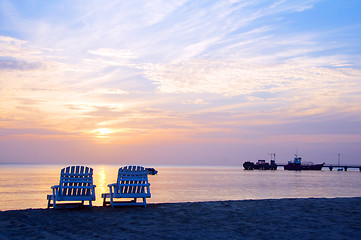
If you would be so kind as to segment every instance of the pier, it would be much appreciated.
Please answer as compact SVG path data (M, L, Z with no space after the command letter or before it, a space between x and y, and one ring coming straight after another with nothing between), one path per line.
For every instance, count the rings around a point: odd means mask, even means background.
M336 165L328 164L324 165L324 167L328 167L331 172L334 169L332 168L337 168L337 171L344 171L342 170L347 171L348 169L349 168L358 168L360 171L361 173L361 165L347 165L343 164L342 166L340 163L340 159L341 155L342 154L338 153L338 164Z
M328 168L331 172L334 168L335 169L338 171L347 171L349 169L359 169L360 173L361 171L361 165L346 165L330 164L326 164L322 167L324 168ZM278 164L277 162L277 167L283 167L287 165L288 164ZM340 170L341 169L343 170Z
M361 165L336 165L328 164L323 166L329 168L330 172L331 171L334 169L332 168L336 168L339 172L341 168L342 169L345 171L346 171L350 168L354 168L358 169L357 168L361 171Z

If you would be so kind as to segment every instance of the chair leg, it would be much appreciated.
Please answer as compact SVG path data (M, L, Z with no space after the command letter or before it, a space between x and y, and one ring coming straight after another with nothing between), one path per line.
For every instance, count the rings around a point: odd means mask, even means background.
M143 202L146 209L146 198L143 198Z
M112 209L114 207L113 202L113 196L111 192L110 197L110 202Z
M92 202L93 201L89 200L89 206L92 207Z
M113 203L114 205L113 201L113 187L109 187L110 192L109 196L110 200L110 204L113 209L114 207ZM114 188L114 192L117 192L115 190L115 186Z

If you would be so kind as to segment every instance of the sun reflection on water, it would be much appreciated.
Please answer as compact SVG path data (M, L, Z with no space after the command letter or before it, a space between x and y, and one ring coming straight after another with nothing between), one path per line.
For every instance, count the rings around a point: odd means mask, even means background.
M102 197L101 199L101 194L109 192L108 184L110 184L116 182L117 172L118 167L110 166L104 166L100 165L95 167L96 171L94 171L93 180L93 181L96 186L95 190L96 196L96 200L94 204L94 205L101 206L103 201Z
M99 177L100 175L99 181L96 181L100 183L99 189L103 190L104 192L105 190L107 177L106 176L105 169L103 166L100 170Z

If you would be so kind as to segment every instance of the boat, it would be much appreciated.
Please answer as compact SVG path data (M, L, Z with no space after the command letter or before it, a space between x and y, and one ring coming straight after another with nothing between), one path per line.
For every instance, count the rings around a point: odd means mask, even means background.
M256 169L261 170L277 170L277 163L276 165L275 160L271 160L271 162L269 163L265 161L267 160L258 160L258 162L256 163L252 163L254 162L247 161L243 163L243 166L245 170L252 170Z
M155 175L159 172L153 168L146 168L146 172L147 171L149 175Z
M325 163L319 164L315 164L311 162L303 163L302 162L302 158L297 156L297 154L296 153L293 162L291 161L289 161L287 165L284 166L284 170L321 170Z

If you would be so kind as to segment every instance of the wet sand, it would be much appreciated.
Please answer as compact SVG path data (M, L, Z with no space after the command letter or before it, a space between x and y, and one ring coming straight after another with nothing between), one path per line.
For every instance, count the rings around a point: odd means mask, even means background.
M361 198L347 198L315 199L304 199L253 200L208 202L148 204L147 208L139 207L121 207L113 209L109 207L94 207L90 209L33 209L6 211L0 212L0 240L13 239L361 239Z

